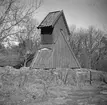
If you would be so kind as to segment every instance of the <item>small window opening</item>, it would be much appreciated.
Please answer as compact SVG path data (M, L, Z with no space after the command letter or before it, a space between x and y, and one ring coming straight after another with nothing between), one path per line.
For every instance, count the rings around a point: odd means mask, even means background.
M41 34L52 34L53 30L53 28L51 27L44 27L42 28L41 29Z

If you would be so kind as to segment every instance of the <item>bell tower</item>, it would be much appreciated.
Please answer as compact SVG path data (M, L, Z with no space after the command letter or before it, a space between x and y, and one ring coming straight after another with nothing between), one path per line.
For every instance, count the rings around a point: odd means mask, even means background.
M41 29L41 43L39 51L36 53L38 54L36 54L31 66L33 68L80 68L80 65L73 52L73 51L70 46L67 40L67 38L68 38L70 34L69 29L67 25L67 24L63 11L53 11L55 12L50 12L41 23L38 27L38 29Z

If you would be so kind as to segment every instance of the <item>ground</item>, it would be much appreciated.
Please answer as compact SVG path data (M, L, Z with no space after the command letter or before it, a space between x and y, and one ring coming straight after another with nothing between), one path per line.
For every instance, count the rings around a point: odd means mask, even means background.
M73 70L69 70L65 72L65 70L46 71L44 70L31 70L28 68L15 69L10 67L6 67L4 68L0 68L0 105L107 105L107 85L102 81L96 80L92 80L91 85L90 82L79 82L77 86L77 82L74 77L76 76L74 71ZM68 74L69 71L69 76Z
M61 94L62 91L61 90L57 92L56 90L58 89L58 86L55 90L53 88L53 92L54 90L53 95L54 94L52 98L52 94L50 98L49 96L49 99L44 102L40 101L42 102L35 103L37 102L29 104L30 105L107 105L107 93L105 93L107 92L103 93L104 91L107 91L107 90L93 89L92 88L92 87L90 87L91 89L90 90L88 86L88 88L83 90L84 89L76 90L71 90L68 89L64 91L64 87L63 89L63 93L64 92L66 93ZM55 94L54 92L56 92L56 96L55 98ZM60 92L60 95L58 95L58 92ZM69 90L69 92L67 91Z

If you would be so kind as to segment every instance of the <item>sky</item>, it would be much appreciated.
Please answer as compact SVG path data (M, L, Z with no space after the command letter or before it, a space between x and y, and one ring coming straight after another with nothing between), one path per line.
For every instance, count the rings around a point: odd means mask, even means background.
M91 25L95 26L96 28L100 28L106 30L107 28L107 0L44 0L41 6L36 12L34 16L38 21L40 23L45 17L49 12L63 10L69 27L73 25L76 25L77 28L83 27L81 28L87 28Z

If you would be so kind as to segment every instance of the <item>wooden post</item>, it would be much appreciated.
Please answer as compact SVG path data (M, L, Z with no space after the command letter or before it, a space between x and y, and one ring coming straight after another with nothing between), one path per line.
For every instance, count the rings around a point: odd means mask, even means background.
M92 79L92 74L90 70L90 86L92 83L91 84Z

